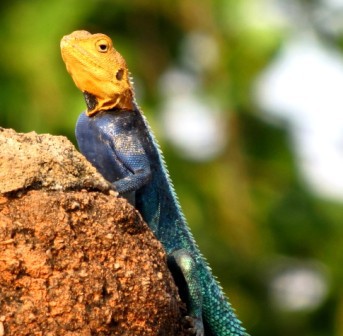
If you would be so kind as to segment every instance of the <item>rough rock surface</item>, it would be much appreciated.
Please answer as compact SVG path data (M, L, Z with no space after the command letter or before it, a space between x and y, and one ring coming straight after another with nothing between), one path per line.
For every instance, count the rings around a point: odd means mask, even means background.
M173 335L184 335L177 290L167 269L163 249L135 209L124 200L116 197L111 193L100 192L95 189L107 190L108 185L65 138L31 134L17 134L10 130L1 130L0 183L0 336L15 335ZM25 161L25 152L29 158ZM78 166L73 170L72 165Z
M83 156L79 153L68 139L62 136L54 136L47 134L40 135L34 132L23 134L17 133L11 129L0 128L0 193L6 193L12 191L34 189L63 190L73 190L83 188L101 190L105 191L110 189L110 185Z

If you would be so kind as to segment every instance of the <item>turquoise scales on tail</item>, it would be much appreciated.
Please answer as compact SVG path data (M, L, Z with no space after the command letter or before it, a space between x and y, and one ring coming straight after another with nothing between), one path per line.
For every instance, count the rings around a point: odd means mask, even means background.
M61 44L62 55L68 70L77 86L84 94L88 110L80 115L76 128L76 135L80 150L108 181L112 183L117 191L132 202L165 248L168 256L168 264L180 291L180 295L187 304L188 318L191 326L190 331L196 335L233 336L247 335L222 292L195 243L184 218L158 146L145 119L136 105L125 60L113 47L111 39L103 34L91 34L85 31L76 31L62 39Z

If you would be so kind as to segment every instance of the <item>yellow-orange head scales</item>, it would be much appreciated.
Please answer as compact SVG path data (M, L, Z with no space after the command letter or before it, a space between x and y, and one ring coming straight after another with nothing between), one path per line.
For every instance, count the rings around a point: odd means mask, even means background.
M107 110L116 108L120 109L131 110L134 108L133 97L133 92L126 63L124 59L116 50L113 46L111 39L107 35L101 34L92 34L86 31L80 30L72 33L63 37L61 41L61 53L67 69L74 81L76 85L82 92L92 95L96 100L96 104L86 112L89 117L102 110Z

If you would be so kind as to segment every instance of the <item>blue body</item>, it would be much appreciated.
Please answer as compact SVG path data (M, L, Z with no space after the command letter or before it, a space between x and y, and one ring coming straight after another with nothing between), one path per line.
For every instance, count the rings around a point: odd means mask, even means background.
M195 267L186 265L186 269L191 269L190 276L185 282L188 287L189 297L190 315L201 315L204 320L206 335L215 335L219 336L232 335L247 335L244 331L217 283L213 277L208 266L198 249L193 239L179 205L161 155L160 151L144 118L137 108L133 111L126 111L114 110L101 112L92 117L81 114L76 127L76 136L80 150L105 178L113 184L118 192L128 198L135 200L135 206L154 233L157 238L163 245L168 255L177 255L178 251L186 251L190 256ZM202 335L201 331L198 335Z

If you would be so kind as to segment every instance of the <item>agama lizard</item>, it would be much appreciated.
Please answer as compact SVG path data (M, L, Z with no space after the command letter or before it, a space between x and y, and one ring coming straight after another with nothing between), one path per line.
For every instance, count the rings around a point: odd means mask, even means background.
M86 31L76 31L62 38L61 45L62 58L76 85L84 94L88 110L80 115L76 128L76 137L80 150L105 178L112 183L116 191L131 201L164 247L168 256L168 263L182 298L186 301L191 332L198 336L207 335L223 336L228 335L240 336L247 335L222 292L210 269L195 243L179 204L166 168L162 154L146 120L140 111L135 101L129 73L125 60L115 49L110 38L103 34L91 34Z

